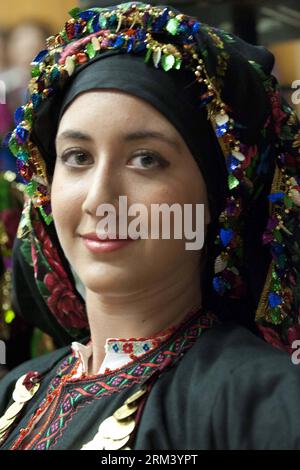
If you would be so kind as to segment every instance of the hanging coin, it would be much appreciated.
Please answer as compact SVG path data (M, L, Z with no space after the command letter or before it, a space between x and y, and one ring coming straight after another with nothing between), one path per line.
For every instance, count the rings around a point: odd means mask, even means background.
M130 438L130 436L126 436L125 438L120 440L106 439L96 434L96 435L93 440L82 446L81 450L118 450L122 449L123 446L125 446Z
M8 420L16 418L16 417L22 409L23 409L24 405L23 403L17 403L15 402L7 409L3 417L4 418L8 419Z
M98 434L102 436L100 437L117 440L123 439L131 434L135 427L135 419L130 419L121 421L117 421L116 417L111 416L100 424Z
M32 390L27 390L27 389L23 383L24 380L26 376L25 374L24 376L20 377L16 383L16 385L12 396L15 402L24 403L30 400L35 394L39 388L40 384L38 383L34 385L31 389Z
M133 403L143 396L147 391L147 389L148 388L144 387L142 388L136 392L125 401L125 404L129 405Z
M4 416L0 418L0 433L1 433L5 431L10 427L14 420L15 419L8 419Z
M117 420L123 420L131 416L137 411L138 407L139 406L134 405L128 406L129 405L124 405L118 409L113 415Z
M126 445L130 438L130 435L126 436L125 438L116 440L107 438L99 437L99 439L97 434L94 439L94 442L98 445L97 449L100 450L119 450Z

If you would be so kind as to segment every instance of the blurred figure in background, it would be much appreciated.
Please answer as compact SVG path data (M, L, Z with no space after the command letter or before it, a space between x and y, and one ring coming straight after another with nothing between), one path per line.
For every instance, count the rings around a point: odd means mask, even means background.
M11 30L7 36L7 43L6 48L7 54L7 67L5 71L0 74L0 79L6 83L7 89L7 96L9 108L12 114L15 109L23 103L26 97L26 84L30 77L30 69L29 65L36 54L45 47L45 41L47 37L51 35L50 29L47 25L29 20L17 25Z
M45 40L52 33L46 25L32 21L27 21L17 25L9 32L0 31L0 82L4 84L5 95L0 102L0 340L5 340L7 365L0 365L0 377L16 365L33 356L44 353L44 342L48 340L40 332L35 330L20 317L16 316L12 306L11 291L11 251L23 205L22 180L16 176L15 159L5 145L5 138L13 126L14 120L13 111L24 102L26 97L26 86L30 77L30 64L35 55L45 46Z

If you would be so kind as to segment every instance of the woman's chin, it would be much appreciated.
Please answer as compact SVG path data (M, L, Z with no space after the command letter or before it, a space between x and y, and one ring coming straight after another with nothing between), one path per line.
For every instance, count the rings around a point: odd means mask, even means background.
M97 266L97 269L93 269L89 268L81 270L80 276L85 288L95 293L115 296L125 294L132 290L133 285L136 288L141 278L134 267L124 267L123 269L119 266L117 269L107 265L102 267Z

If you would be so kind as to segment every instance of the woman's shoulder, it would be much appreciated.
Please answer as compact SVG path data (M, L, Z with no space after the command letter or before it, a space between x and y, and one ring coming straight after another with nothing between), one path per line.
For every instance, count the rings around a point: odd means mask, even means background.
M258 367L262 369L266 368L270 370L278 368L286 371L295 371L299 374L300 367L292 362L292 358L289 354L274 347L246 328L237 324L232 322L216 325L209 330L204 330L188 353L185 359L191 363L193 367L201 369L206 368L214 368L233 373L239 370L254 370Z
M31 371L38 372L41 374L47 373L54 369L56 365L64 359L71 351L71 347L67 346L46 354L34 359L25 362L15 368L4 376L0 381L0 416L3 414L11 397L17 380L22 376L26 374Z

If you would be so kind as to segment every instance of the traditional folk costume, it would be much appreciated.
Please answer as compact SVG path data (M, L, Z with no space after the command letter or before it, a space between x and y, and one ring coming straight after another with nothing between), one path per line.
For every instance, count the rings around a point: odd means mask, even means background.
M232 35L211 27L168 7L158 7L132 2L114 7L71 11L71 18L59 34L48 39L47 48L34 59L27 103L16 111L16 127L10 139L10 148L16 157L19 172L26 181L30 201L25 206L14 250L14 306L31 322L52 336L62 349L20 366L0 382L0 438L4 449L300 449L300 370L291 360L295 340L300 338L299 315L300 300L299 281L300 255L299 240L300 174L299 169L300 127L295 113L282 99L276 79L271 75L274 58L265 48L251 45ZM180 324L151 338L107 338L104 362L95 377L86 374L91 347L84 299L58 241L51 215L50 184L55 162L55 137L62 113L79 94L89 90L114 88L146 100L168 118L185 140L205 179L212 218L206 241L206 261L202 282L203 305L196 311L188 312Z

